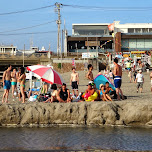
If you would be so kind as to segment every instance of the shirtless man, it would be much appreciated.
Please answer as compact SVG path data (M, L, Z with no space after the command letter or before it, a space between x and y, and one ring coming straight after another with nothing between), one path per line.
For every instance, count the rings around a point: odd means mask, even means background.
M117 99L120 100L120 93L122 97L123 100L124 98L123 93L121 89L121 85L122 81L121 78L122 80L122 68L119 64L118 66L118 60L116 57L114 60L114 66L115 64L113 75L114 73L115 78L114 79L114 84L116 89Z
M90 81L94 81L93 72L92 74L93 67L90 63L88 66L88 72L86 76L88 80L89 79Z
M16 88L17 83L16 72L16 68L14 68L12 73L11 74L12 82L11 80L12 90L12 95L14 99L14 92Z
M18 68L18 71L16 75L17 81L17 92L19 99L19 101L21 101L21 97L20 84L20 80L19 79L21 75L21 70L22 69Z
M10 82L11 78L11 71L12 67L13 66L9 65L7 70L5 72L4 70L3 77L3 81L4 93L2 99L2 103L4 103L4 100L6 96L5 104L6 103L8 103L8 98L9 92L11 85L11 80Z
M152 71L150 74L151 86L151 93L152 91Z
M76 89L76 94L78 97L78 91L79 79L79 75L76 71L74 66L72 69L71 79L70 80L70 84L72 87L72 91L73 95L75 95L75 91Z

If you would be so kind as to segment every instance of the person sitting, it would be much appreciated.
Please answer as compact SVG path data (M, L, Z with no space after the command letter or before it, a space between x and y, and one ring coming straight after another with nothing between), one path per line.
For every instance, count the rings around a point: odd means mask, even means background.
M39 92L35 91L33 94L31 89L28 93L27 91L28 97L29 98L28 101L33 102L35 102L36 101L39 94Z
M84 100L90 102L88 101L92 101L92 102L96 100L97 100L98 96L98 94L94 88L94 83L89 83L88 85L88 89L85 91Z
M104 84L100 84L100 88L99 92L100 96L103 101L112 101L111 97L107 94L106 95L105 88Z
M51 86L51 90L53 90L51 96L52 97L43 102L45 103L50 102L50 103L55 102L59 102L57 99L57 97L58 93L56 84L54 84Z
M57 99L60 103L64 103L71 102L70 93L69 89L66 88L66 85L67 84L63 83L61 89L60 88L57 94Z
M111 98L116 99L117 99L117 96L116 91L115 91L109 86L109 82L106 82L105 87L105 93L109 95Z

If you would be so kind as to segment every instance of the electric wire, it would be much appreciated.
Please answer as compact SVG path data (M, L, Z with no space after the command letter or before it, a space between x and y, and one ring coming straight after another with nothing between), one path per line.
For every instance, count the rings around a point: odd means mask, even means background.
M5 36L14 35L26 35L31 34L29 35L34 34L43 34L52 33L56 33L58 31L46 31L44 32L36 32L22 33L14 33L4 34L0 34L1 35Z
M46 23L39 24L32 26L21 28L7 31L0 32L1 33L13 32L23 30L29 29L41 26L49 24L55 22L55 19L54 21L44 22Z
M0 16L6 15L10 15L15 14L29 12L39 10L49 8L55 6L53 5L48 5L50 6L46 6L33 9L22 10L18 11L8 12L4 13L0 13Z
M62 4L63 8L64 6L67 7L77 8L84 9L92 9L104 11L143 11L152 10L152 7L104 7L90 6L86 6L76 5L72 5Z

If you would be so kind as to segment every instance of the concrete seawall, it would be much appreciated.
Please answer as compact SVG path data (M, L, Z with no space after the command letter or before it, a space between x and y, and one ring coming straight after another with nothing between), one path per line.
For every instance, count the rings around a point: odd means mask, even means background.
M140 102L136 101L132 102L127 101L122 101L118 102L105 102L83 103L65 103L61 104L57 103L38 103L16 104L0 104L0 126L36 126L65 125L90 125L107 126L111 125L134 126L152 126L152 102Z

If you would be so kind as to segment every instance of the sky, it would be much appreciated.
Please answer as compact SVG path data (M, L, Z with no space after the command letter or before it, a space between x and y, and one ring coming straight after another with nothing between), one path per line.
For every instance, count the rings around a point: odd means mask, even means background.
M65 28L64 27L63 23L66 22L66 29L68 30L68 34L71 35L72 31L72 23L111 23L115 20L116 21L120 21L120 23L152 23L152 0L104 0L50 0L1 0L0 3L1 8L0 10L0 14L5 13L29 9L33 9L50 5L53 5L57 2L64 4L71 5L91 6L102 7L128 7L126 8L133 7L138 7L136 8L144 7L148 7L151 9L136 11L126 11L118 10L120 11L97 9L90 9L66 7L64 5L61 9L61 21L62 19L61 29ZM24 13L4 15L0 15L0 44L9 45L13 44L15 46L19 49L23 49L25 43L26 50L30 48L30 41L33 40L33 46L37 46L41 49L42 45L48 50L50 44L52 51L56 52L57 46L57 26L55 21L57 20L57 13L55 13L55 6L53 6L48 8L29 12ZM33 26L38 25L43 24L43 25L32 28L27 28ZM21 33L32 33L30 34L19 34ZM17 29L22 29L18 31L13 31ZM15 34L20 33L17 35L9 35L11 34ZM48 22L52 22L48 24L44 24ZM26 28L28 29L23 29L21 28ZM2 35L5 33L7 35ZM38 33L40 34L33 34Z

